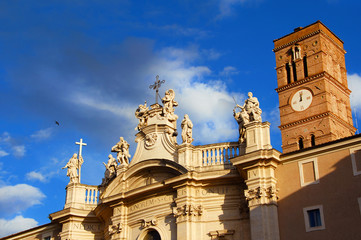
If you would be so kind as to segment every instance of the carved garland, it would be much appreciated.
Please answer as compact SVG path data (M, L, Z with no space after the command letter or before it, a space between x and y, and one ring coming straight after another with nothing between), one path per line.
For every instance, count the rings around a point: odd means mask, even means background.
M253 189L245 190L245 195L246 199L249 203L249 207L250 206L257 204L268 204L277 202L278 196L278 188L277 190L274 186L270 186L266 188L264 187L258 187Z
M196 206L189 204L190 205L186 204L180 207L177 207L173 208L173 213L175 217L184 216L201 216L203 213L203 207L200 205Z
M122 231L123 227L122 223L118 223L118 224L109 225L108 231L110 236L114 234L120 233Z

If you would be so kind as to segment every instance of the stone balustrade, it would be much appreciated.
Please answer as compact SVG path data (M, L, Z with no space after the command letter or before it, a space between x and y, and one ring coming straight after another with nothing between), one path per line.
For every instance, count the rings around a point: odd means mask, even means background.
M239 143L237 142L225 142L227 143L222 143L206 145L198 146L197 145L196 149L199 150L202 166L216 165L231 164L229 160L229 159L240 155L240 150Z
M66 189L67 191L66 201L65 208L72 207L80 209L90 209L95 208L98 203L99 193L98 186L89 185L77 183L73 184L69 184Z
M99 193L98 186L85 185L85 204L98 204L98 199Z

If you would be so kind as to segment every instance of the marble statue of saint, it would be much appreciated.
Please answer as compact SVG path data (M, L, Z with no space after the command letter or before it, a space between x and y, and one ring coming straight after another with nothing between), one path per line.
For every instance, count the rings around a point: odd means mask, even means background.
M249 92L248 95L248 99L246 99L244 104L243 106L237 105L236 107L240 108L243 112L244 109L247 114L248 114L249 122L257 121L258 122L262 122L262 120L261 115L262 111L259 106L259 103L257 98L253 96L252 92Z
M165 92L165 96L162 99L162 103L164 104L163 109L163 115L168 118L169 121L173 121L177 120L178 116L174 114L174 107L178 106L178 103L174 100L175 96L175 93L173 89L170 89Z
M192 133L193 124L189 118L189 117L186 113L184 117L184 118L181 123L182 132L181 136L182 136L183 143L191 143L193 142Z
M141 103L135 113L136 118L140 120L139 121L137 128L134 130L139 130L143 127L147 125L147 116L146 118L145 114L149 109L146 104L146 100L144 104L145 105L141 105Z
M130 156L131 156L129 153L129 147L130 145L125 141L123 137L120 137L120 141L115 145L112 147L111 151L113 152L117 152L117 160L120 164L121 165L128 165Z
M67 169L67 175L70 179L70 183L79 183L78 169L79 169L84 161L83 160L82 155L81 157L80 155L78 160L77 155L75 152L71 158L70 158L68 162L62 169L68 168Z
M245 129L244 125L249 123L252 122L262 122L262 120L261 115L262 111L259 106L259 102L257 98L253 96L252 92L248 92L248 99L246 99L244 105L242 106L236 104L236 106L233 110L233 114L239 126L240 140L242 143L245 139ZM241 111L237 112L236 112L237 107Z
M116 175L116 170L118 165L116 160L110 153L108 157L109 158L107 164L103 163L106 168L106 170L104 174L104 178L103 183L106 183Z

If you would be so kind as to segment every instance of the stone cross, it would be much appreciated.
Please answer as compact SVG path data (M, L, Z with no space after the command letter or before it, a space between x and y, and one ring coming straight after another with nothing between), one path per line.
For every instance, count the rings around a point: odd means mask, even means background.
M149 86L150 89L156 90L156 94L155 99L156 97L156 103L158 103L159 87L160 89L161 84L162 84L166 81L164 80L159 80L159 75L157 75L156 78L156 80L154 84Z
M80 160L82 156L82 146L86 146L88 144L84 143L83 144L83 139L81 138L79 142L76 142L77 145L79 145L79 157L78 155L79 161L78 160L79 167L78 165L79 173L79 182L80 184L81 171L81 167Z
M88 144L84 143L83 144L83 139L81 138L79 142L76 142L77 145L79 145L79 156L83 155L82 154L82 146L86 146Z

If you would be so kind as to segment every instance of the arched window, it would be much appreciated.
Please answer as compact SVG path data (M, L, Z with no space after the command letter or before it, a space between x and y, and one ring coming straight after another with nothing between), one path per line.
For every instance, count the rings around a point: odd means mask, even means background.
M156 230L152 229L148 231L146 235L143 239L144 240L161 240L160 234L159 234Z
M315 146L316 145L315 140L315 135L312 134L311 137L311 146Z
M289 63L286 63L286 67L287 79L287 84L290 84L291 82L291 72Z
M304 73L304 77L307 78L308 76L308 72L307 59L305 55L303 58Z
M295 82L296 80L297 82L297 74L296 65L295 61L292 61L293 78Z
M300 150L304 148L303 139L301 136L298 141L298 145Z

